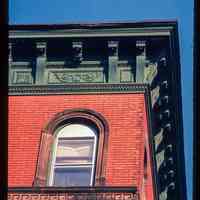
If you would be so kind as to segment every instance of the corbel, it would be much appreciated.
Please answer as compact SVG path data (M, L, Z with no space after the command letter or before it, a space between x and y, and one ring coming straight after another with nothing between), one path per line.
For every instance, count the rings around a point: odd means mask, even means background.
M115 82L119 81L119 75L117 66L118 64L118 54L119 42L117 41L108 41L108 82L114 83Z
M166 148L166 152L169 154L172 154L173 150L173 148L172 144L168 144Z
M173 157L169 157L169 159L168 157L164 163L164 167L170 167L168 166L173 167L174 167L173 164L174 166L174 161Z
M167 80L163 81L161 83L161 88L162 90L167 91L169 88L169 84Z
M164 167L170 169L174 168L172 167L173 165L173 145L172 144L168 144L166 148L165 149L165 160Z
M159 61L161 66L163 67L167 67L167 64L166 57L162 56L164 57L161 57Z
M164 174L164 178L166 182L170 182L170 184L173 180L175 176L175 174L174 170L169 170L168 172Z
M168 199L176 199L174 192L175 192L176 187L175 186L175 182L171 182L167 187L167 193Z
M158 137L160 136L154 138L157 139L156 141L158 140L159 142L155 142L157 143L161 143L161 141L159 141L160 140L158 139L163 140L166 142L164 143L168 142L169 138L171 137L172 129L171 125L171 124L169 123L165 124L161 126L160 125L159 132L157 135L160 135L161 138ZM159 144L155 144L155 145L156 150Z
M158 103L157 103L159 107L161 107L169 104L169 97L170 96L166 95L162 97L158 100Z
M36 70L35 83L38 84L44 84L44 73L46 64L47 56L47 46L46 42L37 42L36 45Z
M79 42L72 42L73 56L73 61L76 62L80 63L83 59L83 47L82 42L78 41Z
M166 123L168 124L164 125L164 130L169 133L173 130L172 129L171 123Z
M165 121L170 119L170 116L171 114L169 109L167 109L163 111L159 114L158 113L158 118L160 122L165 122Z
M140 40L136 41L136 82L138 83L142 83L144 80L144 73L147 62L146 64L146 41L138 41Z

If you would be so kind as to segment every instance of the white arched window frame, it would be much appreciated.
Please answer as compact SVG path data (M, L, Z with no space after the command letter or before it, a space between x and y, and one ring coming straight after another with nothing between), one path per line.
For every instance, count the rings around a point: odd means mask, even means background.
M95 166L97 146L97 135L96 130L89 126L81 124L69 124L59 129L56 136L53 147L51 164L50 167L50 171L48 181L48 186L92 186L94 182ZM67 179L70 181L66 180L64 184L62 181L58 184L58 179L59 169L64 175L60 176L62 180ZM87 171L87 178L80 180L80 184L78 179L86 172L83 171ZM75 173L72 181L73 173L70 176L70 171L77 171L78 177Z

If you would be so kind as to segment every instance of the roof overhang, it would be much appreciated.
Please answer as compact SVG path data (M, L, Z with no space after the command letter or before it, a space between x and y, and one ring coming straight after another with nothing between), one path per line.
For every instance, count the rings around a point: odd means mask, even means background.
M63 24L53 25L55 24L49 25L11 25L9 28L9 38L50 38L48 37L54 38L83 37L113 37L117 36L117 37L140 36L169 36L172 30L176 27L177 23L176 21L167 21L165 22L134 22L102 23L95 23L73 24Z

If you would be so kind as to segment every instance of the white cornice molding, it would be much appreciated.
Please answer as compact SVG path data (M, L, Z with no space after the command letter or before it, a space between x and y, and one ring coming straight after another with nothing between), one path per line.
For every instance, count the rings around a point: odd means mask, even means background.
M103 29L73 29L65 30L67 29L61 30L13 30L9 31L9 38L60 38L81 37L118 37L139 36L169 36L174 27L170 26L168 27L156 27L136 28L123 28Z

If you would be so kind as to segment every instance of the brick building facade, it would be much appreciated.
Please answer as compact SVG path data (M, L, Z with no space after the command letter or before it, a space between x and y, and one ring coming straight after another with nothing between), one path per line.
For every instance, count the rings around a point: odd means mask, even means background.
M180 75L180 69L178 60L177 26L175 22L163 22L161 23L126 23L86 24L14 26L10 26L9 85L9 144L8 169L9 199L76 199L139 199L143 200L164 199L185 199L185 186L181 104ZM182 162L178 161L181 157Z

